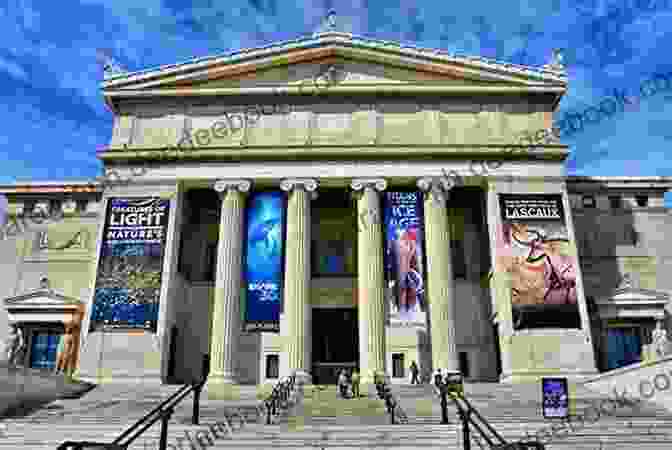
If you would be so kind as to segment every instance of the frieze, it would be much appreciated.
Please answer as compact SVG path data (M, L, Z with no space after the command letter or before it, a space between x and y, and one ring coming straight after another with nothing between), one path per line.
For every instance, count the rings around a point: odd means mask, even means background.
M38 238L37 236L38 244L38 248L41 250L56 250L77 249L81 249L85 248L84 238L87 234L85 230L79 230L66 239L58 240L50 239L48 230L38 232ZM52 233L51 232L53 238L53 231Z
M317 145L321 142L328 144L351 145L408 144L477 144L486 145L515 140L515 132L533 126L534 114L513 114L510 105L436 102L432 103L377 102L360 104L330 103L294 105L286 103L258 105L242 105L229 108L203 106L187 108L185 117L178 119L173 114L162 117L136 117L130 146L157 148L169 148L184 152L200 148L239 146L296 145ZM123 139L115 139L113 146L125 143Z

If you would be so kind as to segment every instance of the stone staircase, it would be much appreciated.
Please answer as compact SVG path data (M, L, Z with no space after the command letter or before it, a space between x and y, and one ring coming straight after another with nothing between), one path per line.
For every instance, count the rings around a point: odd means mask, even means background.
M441 426L439 404L430 386L412 386L396 385L392 388L409 418L409 424L391 426L382 402L376 398L338 399L333 385L323 390L306 388L302 400L293 407L289 414L279 418L271 425L265 425L265 416L257 417L256 387L243 388L239 399L228 401L213 401L201 396L200 426L191 425L192 396L187 397L176 410L170 422L168 438L169 448L180 448L178 438L184 440L183 449L201 448L198 444L191 446L185 438L187 432L193 439L234 411L240 411L247 423L241 427L239 419L232 419L234 429L231 435L214 440L213 445L202 448L226 449L320 449L411 448L461 449L461 426L456 419L454 407L449 406L450 424ZM59 400L28 416L4 420L4 429L0 427L0 450L28 449L32 450L55 449L64 440L84 440L111 442L129 426L157 405L159 401L177 390L179 386L103 385L77 400ZM672 416L654 405L645 405L639 411L624 407L612 417L605 417L547 445L546 449L632 449L643 450L672 449ZM548 425L541 415L539 385L506 385L491 383L465 384L467 398L504 438L511 442L522 439L526 431L533 432ZM158 449L160 427L158 423L148 429L129 449ZM606 398L597 394L576 388L577 410L581 411L593 401ZM487 448L486 442L472 439L472 449Z

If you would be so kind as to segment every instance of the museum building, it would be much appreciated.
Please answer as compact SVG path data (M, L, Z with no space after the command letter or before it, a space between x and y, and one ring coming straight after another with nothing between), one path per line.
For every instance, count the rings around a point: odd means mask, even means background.
M469 381L521 382L545 376L586 377L640 360L658 319L669 329L670 255L664 237L671 224L663 200L672 180L665 177L566 177L567 146L554 138L532 148L519 142L520 133L551 129L554 111L567 89L567 75L557 61L538 69L328 31L304 38L137 72L107 71L101 91L115 118L111 142L98 156L111 176L104 183L36 182L0 186L9 203L1 245L4 303L0 327L18 326L25 340L22 364L53 370L61 334L69 326L77 336L73 364L79 377L99 381L134 380L168 383L189 382L209 368L208 393L213 396L230 385L264 383L295 371L315 383L334 383L337 370L358 368L366 383L375 371L387 372L394 382L408 382L409 366L414 360L425 374L437 368L460 370Z

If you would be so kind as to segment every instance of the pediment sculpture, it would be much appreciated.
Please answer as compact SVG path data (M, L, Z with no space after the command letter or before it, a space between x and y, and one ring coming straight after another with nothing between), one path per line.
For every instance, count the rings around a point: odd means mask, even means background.
M658 320L656 324L656 328L652 331L652 345L653 355L656 359L660 359L670 354L670 342L667 331L663 326L662 321Z
M6 340L5 347L7 361L10 365L17 366L22 365L26 344L23 333L20 327L15 324L11 324L9 334Z

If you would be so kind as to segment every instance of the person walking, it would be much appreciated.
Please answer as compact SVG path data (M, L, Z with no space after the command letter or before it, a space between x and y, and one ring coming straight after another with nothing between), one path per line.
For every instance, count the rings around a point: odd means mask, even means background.
M411 384L420 384L419 381L418 376L419 370L417 366L415 361L412 361L411 365L410 366L411 376L412 374Z
M352 390L353 398L359 398L360 396L359 386L360 384L360 376L358 371L356 368L353 370L352 377Z
M444 375L440 369L436 369L434 376L434 383L433 388L435 393L440 399L441 413L442 417L441 422L443 424L450 424L447 413L447 394L446 383L444 379Z
M337 382L341 397L345 399L346 397L347 399L347 382L348 382L345 369L341 369L338 379L338 382Z

